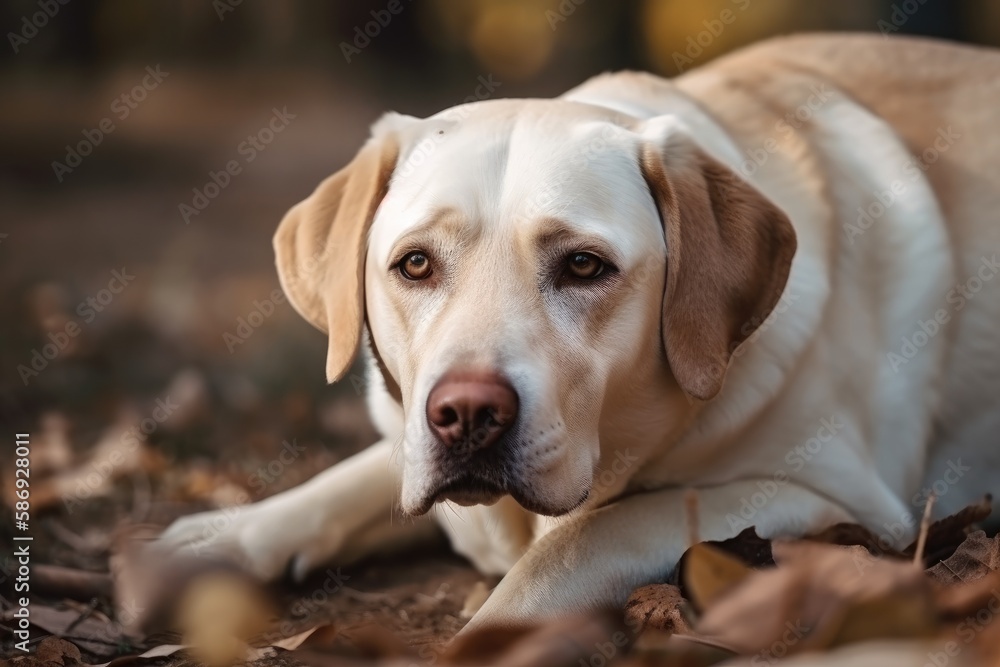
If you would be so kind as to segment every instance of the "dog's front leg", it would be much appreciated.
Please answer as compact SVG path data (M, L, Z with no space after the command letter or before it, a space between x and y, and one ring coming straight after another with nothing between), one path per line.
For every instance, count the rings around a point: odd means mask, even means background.
M399 469L393 459L393 441L386 439L319 474L304 484L254 504L184 517L173 524L157 542L157 546L185 554L232 560L264 580L276 579L287 572L300 581L311 569L335 559L341 565L433 529L432 522L404 520L393 514L400 483Z
M635 587L663 580L675 566L688 545L683 490L673 489L634 495L603 508L567 519L542 537L510 571L463 631L485 626L530 625L551 618L600 608L621 607ZM740 516L742 500L760 491L754 480L698 490L699 535L702 540L728 539L753 523L762 537L803 534L835 523L852 520L846 511L812 492L793 484L784 488L746 523Z

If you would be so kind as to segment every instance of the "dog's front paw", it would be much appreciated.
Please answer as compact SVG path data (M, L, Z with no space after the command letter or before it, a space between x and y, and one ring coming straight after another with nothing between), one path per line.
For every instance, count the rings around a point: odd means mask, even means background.
M266 502L195 514L177 520L153 544L154 549L184 557L202 558L233 563L262 580L269 581L288 576L299 582L314 568L329 560L338 551L343 539L335 527L324 525L320 513L314 510L290 515L282 505L270 504Z

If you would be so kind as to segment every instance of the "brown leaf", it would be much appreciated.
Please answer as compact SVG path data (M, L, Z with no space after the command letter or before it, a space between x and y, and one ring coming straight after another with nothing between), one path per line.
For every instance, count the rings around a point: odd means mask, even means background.
M942 619L952 621L961 621L967 618L976 616L981 610L987 609L992 617L995 611L1000 611L1000 571L994 571L984 577L973 582L961 584L935 587L935 605Z
M968 536L953 555L929 569L926 573L935 581L942 584L966 583L975 581L1000 568L1000 536L989 539L983 531L978 531Z
M304 644L319 631L320 636L326 636L325 631L333 626L316 626L294 635L277 640L272 642L270 646L289 651L296 649Z
M779 665L783 667L935 667L984 667L971 650L953 654L946 653L946 643L940 640L888 641L884 640L856 644L824 652L813 652L778 661L760 654L726 662L724 667L760 667L764 665Z
M94 665L90 667L125 667L135 664L142 664L149 661L155 660L173 655L188 648L187 646L179 644L166 644L154 647L139 655L131 655L121 656L110 661L99 665Z
M1000 594L994 589L995 599L990 601L986 608L990 613L990 620L987 625L978 625L973 645L976 647L983 663L995 667L1000 667L1000 623L995 622L1000 602ZM957 626L965 632L964 636L956 633L961 642L969 642L968 630L963 629L972 626L969 621L965 620L966 626ZM981 612L977 612L977 624L979 621Z
M950 557L964 544L969 534L971 527L984 521L990 516L992 508L992 495L985 495L981 501L967 507L955 514L932 523L929 528L924 553L924 559L925 567L929 567ZM906 556L911 558L915 552L916 541L903 551Z
M301 644L297 648L317 648L321 649L331 646L340 637L340 633L336 626L332 624L326 624L314 628Z
M628 652L637 634L622 624L617 614L606 613L554 621L536 627L486 628L461 635L437 654L422 657L419 662L455 667L576 667L580 664L617 664L616 660ZM352 633L351 646L320 647L307 645L289 654L298 662L315 667L339 667L377 664L384 667L395 666L404 667L418 662L399 640L378 627L370 627L359 633Z
M47 633L70 641L89 653L101 657L116 655L118 645L125 639L119 625L87 616L75 610L65 610L40 604L33 604L29 607L31 624ZM9 620L5 615L5 620Z
M259 659L276 655L275 649L287 651L306 646L318 636L328 637L327 632L331 626L317 626L301 633L275 641L269 646L259 648L249 647L244 647L244 652L237 657L237 661L251 662ZM90 667L125 667L171 656L182 651L191 651L194 647L187 644L164 644L153 648L139 655L122 656L101 665L94 665Z
M992 500L991 496L987 495L979 502L969 506L955 514L932 523L929 528L924 553L924 561L927 567L951 556L966 538L970 527L986 519L991 514ZM831 526L821 532L802 538L810 541L845 546L863 546L873 555L912 561L916 547L916 541L902 551L897 550L883 537L876 535L863 526L856 524L842 523Z
M640 631L652 629L671 634L691 634L691 627L684 612L687 604L678 587L670 584L654 584L635 589L624 607L625 622L630 627Z
M907 555L895 549L883 539L880 538L863 526L849 523L840 523L829 527L818 533L807 536L803 539L815 542L848 547L853 546L862 546L871 554L875 556L883 556L907 561Z
M611 663L616 667L711 667L722 663L729 664L728 660L733 659L737 654L728 648L702 638L679 634L666 636L654 631L647 631L642 634L636 642L634 651L622 661ZM595 660L591 665L601 663Z
M508 648L533 633L536 628L516 626L518 627L488 627L469 633L459 635L442 651L442 657L445 664L477 664L485 659L498 659Z
M708 608L695 627L696 632L719 639L748 653L775 652L775 646L784 654L877 638L917 638L931 636L937 629L931 586L922 572L910 564L873 558L861 547L846 548L805 542L773 544L777 568L753 572Z
M775 566L771 549L771 541L762 538L757 535L755 527L749 527L734 537L726 540L718 541L709 541L701 543L733 556L748 567L757 569ZM680 589L682 596L690 600L694 599L692 593L687 587L687 572L690 548L682 556L677 566L665 583L677 585Z
M35 654L36 659L40 662L68 666L81 661L81 653L78 647L68 641L52 636L54 637L47 637L40 642Z
M576 667L580 664L609 664L627 653L636 637L635 631L624 626L618 613L607 612L581 617L560 619L535 628L489 628L460 635L441 656L442 665L498 667Z
M753 571L735 557L715 547L703 543L692 546L686 553L685 567L682 572L684 589L692 603L699 609L704 609L713 604L716 600L748 577Z
M91 448L88 459L71 468L65 469L42 480L36 485L32 485L32 508L40 509L70 503L81 502L84 497L88 499L102 497L111 493L117 480L135 473L154 473L165 467L165 459L160 451L144 442L137 447L124 445L128 440L128 432L134 428L135 419L122 415L119 421L106 428L97 443ZM94 474L95 470L99 471L108 470L107 474Z
M943 619L960 622L971 617L977 617L985 609L991 618L1000 607L1000 536L988 539L982 530L968 536L962 546L948 559L939 563L927 571L928 576L939 585L935 588L936 604Z

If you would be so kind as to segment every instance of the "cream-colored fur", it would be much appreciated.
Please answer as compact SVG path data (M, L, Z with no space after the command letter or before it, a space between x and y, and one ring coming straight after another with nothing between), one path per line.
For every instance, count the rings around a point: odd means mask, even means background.
M298 488L233 513L221 531L215 514L185 518L167 531L163 543L230 555L264 578L304 573L326 561L344 562L413 538L431 523L394 517L394 507L416 515L431 507L439 473L423 410L430 388L445 371L462 365L490 365L508 376L520 396L519 475L509 496L490 506L437 503L431 510L457 550L485 572L507 575L469 625L516 623L623 601L634 587L667 575L685 548L684 489L698 488L702 538L721 540L754 524L762 536L799 535L842 521L860 522L893 545L911 540L929 490L938 494L937 514L951 512L991 491L1000 479L1000 352L996 345L1000 313L1000 135L994 117L1000 105L1000 53L921 40L822 34L781 39L746 49L670 81L638 73L602 74L555 100L497 100L455 107L425 121L391 114L377 125L364 155L324 187L361 191L354 209L376 195L360 260L317 237L297 235L299 257L311 252L336 265L363 260L364 287L345 299L365 306L371 414L386 439ZM706 362L674 349L663 328L670 325L670 272L695 250L663 230L689 203L672 169L695 163L727 165L771 225L790 219L797 247L781 298L763 321L746 322L718 394L706 401L723 377L703 374ZM294 305L331 336L331 376L342 374L354 353L355 325L314 299L287 248L294 229L316 217L342 235L344 208L308 200L278 235L279 266ZM615 255L620 280L601 294L552 290L539 277L547 258L542 247L556 233ZM407 243L435 254L442 280L427 288L401 284L390 264ZM656 146L669 191L661 196L638 162ZM744 198L740 195L711 202L717 217ZM700 278L708 299L716 299L713 274ZM379 189L378 164L393 171ZM323 277L322 289L337 290L340 282Z

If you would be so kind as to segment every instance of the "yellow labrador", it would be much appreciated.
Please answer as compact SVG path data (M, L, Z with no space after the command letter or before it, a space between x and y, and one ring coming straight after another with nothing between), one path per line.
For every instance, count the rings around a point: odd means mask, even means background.
M366 349L371 413L385 439L302 486L235 513L224 531L213 529L217 514L196 515L174 524L163 541L236 557L263 578L304 573L328 561L345 562L407 540L429 523L392 516L434 514L456 548L484 572L506 575L470 625L521 622L623 601L634 587L664 577L685 549L684 489L699 489L702 537L722 540L754 524L762 536L799 535L841 521L860 522L891 546L911 540L927 496L937 494L939 514L955 510L995 487L1000 475L1000 350L996 347L1000 314L1000 128L1000 53L922 40L823 34L780 39L749 48L670 81L636 72L602 75L556 99L482 101L456 107L424 120L389 113L379 122L355 159L289 212L274 237L280 279L295 309L329 336L328 379L343 378L361 348Z

